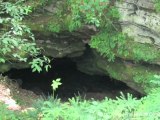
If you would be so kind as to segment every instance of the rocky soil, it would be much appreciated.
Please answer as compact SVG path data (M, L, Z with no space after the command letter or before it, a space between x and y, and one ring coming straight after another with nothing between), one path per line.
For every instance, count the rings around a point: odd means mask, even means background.
M23 111L29 109L33 109L32 106L35 100L36 100L41 97L37 95L31 91L23 89L22 90L19 86L19 83L14 82L11 80L9 78L0 76L0 102L1 102L7 105L7 108L11 110L19 110Z

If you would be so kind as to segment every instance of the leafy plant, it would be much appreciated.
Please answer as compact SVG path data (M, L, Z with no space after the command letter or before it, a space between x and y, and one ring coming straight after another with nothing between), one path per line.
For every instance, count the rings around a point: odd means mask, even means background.
M58 8L56 12L56 14L59 19L59 21L51 23L50 22L48 26L49 31L58 32L68 29L71 32L80 28L85 25L90 25L94 26L98 33L92 37L90 44L91 48L95 48L98 51L103 55L108 57L109 61L113 61L117 53L127 55L127 52L125 48L126 39L126 35L120 32L121 31L118 26L116 26L114 22L115 22L119 19L120 15L117 8L113 5L115 1L109 0L89 0L91 1L83 0L85 1L77 0L68 0L65 5L63 4L60 5L64 7L62 8Z
M133 114L132 114L139 104L141 104L141 100L137 100L130 95L128 93L128 97L126 99L125 96L121 96L123 97L116 99L118 100L112 100L107 98L102 101L88 100L90 101L80 99L80 97L72 98L67 101L69 102L61 103L60 104L60 100L54 101L45 101L41 110L42 110L41 116L42 114L42 119L47 120L56 119L71 120L69 119L80 120L91 120L89 119L95 120L99 119L101 120L120 119L126 119L133 118Z
M0 120L7 120L8 119L17 120L17 118L14 112L7 110L6 104L5 106L3 103L0 103Z
M52 67L47 63L50 63L50 59L48 57L44 56L40 58L40 57L34 59L28 64L31 64L32 72L39 71L37 72L41 72L42 71L42 67L45 66L45 70L48 71L49 67L50 68Z
M29 65L30 63L33 70L34 71L38 71L39 73L42 69L42 66L44 65L47 71L50 66L50 64L49 66L50 60L46 57L44 55L43 59L36 57L41 54L41 49L36 46L34 35L31 32L30 28L23 24L22 23L23 18L31 12L31 10L30 6L25 6L21 3L23 3L23 0L18 0L18 1L14 3L8 2L1 2L0 7L0 16L1 14L0 21L0 27L1 25L0 34L0 63L4 63L9 61L22 62L29 62ZM27 58L31 58L34 60L30 62L30 59ZM47 64L43 64L44 63L45 63Z
M56 33L60 32L60 25L54 22L55 23L49 23L48 26L48 30L52 32L58 32Z
M72 120L70 119L79 120L112 120L117 119L124 120L128 119L145 120L157 120L160 118L159 114L160 108L159 110L160 88L156 88L148 95L138 100L131 95L132 94L127 94L127 96L126 96L122 93L121 92L121 96L114 100L106 97L105 99L101 101L89 100L84 100L80 99L80 97L71 98L66 102L61 102L60 99L54 99L54 97L50 97L47 99L42 99L36 102L37 104L34 111L29 111L25 113L21 113L21 112L17 113L12 111L8 111L5 107L5 110L4 107L0 106L0 117L7 119L11 119L15 120L20 119L27 119L32 120L36 119L47 120Z
M128 52L125 51L125 44L126 36L122 33L109 33L109 30L108 32L106 31L107 32L102 32L97 35L93 36L92 37L90 45L92 48L96 48L97 50L98 51L99 51L101 55L108 57L109 62L110 61L114 61L115 55L118 54L123 54L127 55Z
M155 58L158 57L157 53L153 50L155 49L151 49L154 51L150 51L148 49L149 46L150 48L149 44L148 46L143 44L144 45L139 45L141 44L134 46L133 49L133 53L132 54L134 55L131 55L135 58L132 58L136 61L141 61L142 60L147 62L153 60L157 59ZM151 54L146 54L148 53L148 50L150 53Z
M155 6L156 11L159 12L160 12L160 1L158 0L154 0Z
M137 108L137 109L136 113L138 118L142 120L156 120L160 119L160 113L159 115L160 108L158 106L160 105L159 101L160 97L160 88L156 88L154 89L153 89L151 93L147 96L143 98L142 99L142 104L140 104Z
M150 82L156 85L160 86L160 75L155 75L151 78Z
M127 55L127 51L125 48L126 39L126 35L122 33L120 27L115 24L118 19L119 19L120 15L117 8L114 5L115 2L120 0L113 1L111 0L98 0L94 1L94 0L89 1L73 0L62 1L64 2L55 1L56 10L53 14L54 21L50 21L46 26L48 31L58 33L67 30L71 32L77 30L86 25L92 25L97 33L96 35L92 36L90 43L91 48L95 48L98 51L103 55L108 57L109 61L113 61L115 57L116 54L123 54ZM104 47L104 44L107 45L107 48ZM103 46L102 48L100 47Z
M55 80L53 80L51 85L53 90L53 96L54 98L54 94L56 90L57 90L60 85L61 85L63 84L59 81L62 79L58 78Z

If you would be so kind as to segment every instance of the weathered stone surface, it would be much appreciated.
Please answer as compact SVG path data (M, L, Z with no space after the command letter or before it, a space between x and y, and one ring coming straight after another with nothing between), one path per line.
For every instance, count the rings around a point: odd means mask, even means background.
M84 54L84 55L75 59L72 60L76 61L77 65L77 68L81 71L87 74L94 75L103 75L105 74L103 70L100 68L98 66L96 61L99 61L96 59L100 59L94 55L92 50L91 49L87 49ZM107 75L109 74L107 73L106 73Z
M91 74L108 75L113 78L121 81L125 83L133 89L143 94L146 94L151 91L154 87L158 87L158 85L155 85L150 82L151 78L152 77L156 74L160 74L160 68L152 65L146 65L142 64L134 63L130 61L127 61L120 59L117 58L114 62L108 62L107 58L105 58L101 56L97 52L93 50L89 50L89 51L85 53L82 57L77 59L77 66L79 70L88 74Z
M0 72L3 73L8 71L13 68L18 69L22 69L30 67L29 64L20 62L21 63L16 63L8 62L4 64L0 64Z
M40 36L36 36L36 42L39 47L43 48L42 52L44 52L42 53L48 56L50 56L54 58L71 57L76 57L82 55L85 49L85 43L81 40L83 39L77 38L79 37L74 36L71 34L65 34L65 33L60 35L55 36L55 35L44 36L41 34Z
M128 36L133 38L136 42L144 43L148 43L158 45L156 46L160 47L160 14L156 13L154 9L154 4L152 0L126 0L125 2L121 3L117 3L116 5L118 8L121 16L119 22L121 23L122 29L123 32L128 34Z
M58 34L56 35L50 33L46 34L40 32L35 34L36 40L37 45L41 48L42 48L42 54L55 58L70 57L77 57L82 55L86 47L85 46L86 44L84 40L85 40L85 37L83 35L84 39L77 37L81 34L79 33L80 34L77 33L73 35L70 33L63 33L59 35ZM0 72L6 72L13 68L20 69L27 68L31 66L26 63L22 63L20 62L16 63L11 60L10 61L10 62L4 64L0 64Z
M113 62L108 62L106 57L105 59L96 52L91 50L88 52L82 57L77 60L77 65L79 70L88 74L93 74L108 75L127 84L127 85L143 94L147 94L152 88L159 87L158 84L154 84L150 81L154 79L154 75L160 75L159 69L160 70L159 66L149 65L152 64L157 64L159 65L160 61L159 51L160 45L160 14L156 12L154 8L154 4L152 0L126 0L123 2L117 2L116 5L120 13L121 18L120 16L119 22L121 26L122 30L122 32L127 34L129 37L129 39L126 44L126 50L128 51L128 55L122 55L116 54L116 57L119 57ZM140 61L144 62L145 61L147 63L136 63L133 61Z

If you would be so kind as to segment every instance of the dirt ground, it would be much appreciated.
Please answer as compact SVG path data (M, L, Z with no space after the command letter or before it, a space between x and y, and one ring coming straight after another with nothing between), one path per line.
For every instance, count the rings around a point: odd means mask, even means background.
M13 82L13 81L6 77L4 77L0 75L0 102L1 102L7 105L7 108L11 110L19 110L32 109L32 105L36 99L40 98L41 97L37 95L31 91L23 89L20 88L18 83L17 82Z

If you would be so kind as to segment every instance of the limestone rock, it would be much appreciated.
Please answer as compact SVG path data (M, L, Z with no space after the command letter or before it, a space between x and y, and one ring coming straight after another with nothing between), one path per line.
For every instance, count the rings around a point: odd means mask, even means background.
M3 73L8 71L13 68L18 69L22 69L30 67L29 64L20 62L19 63L15 63L9 62L8 63L0 64L0 72Z
M72 34L66 35L62 34L64 35L56 36L51 35L49 36L42 36L44 35L37 36L36 41L37 45L43 49L42 51L44 55L50 56L54 58L71 57L76 57L82 55L84 50L85 50L85 43L83 43L83 42L80 38L70 35Z
M125 83L130 87L135 90L143 94L147 94L149 92L155 87L159 87L159 86L150 82L152 80L151 76L152 77L156 74L160 74L160 68L156 66L151 65L147 65L138 63L135 63L131 61L127 61L117 58L114 62L110 62L105 58L101 56L94 50L90 50L87 52L81 57L77 59L76 60L78 69L83 72L93 75L95 74L104 75L108 75L113 78L117 80L119 80Z
M159 48L160 44L160 14L155 12L154 8L154 4L152 0L125 0L127 1L120 3L121 2L117 2L116 6L117 6L121 16L119 21L122 27L122 31L125 33L127 33L129 37L131 37L137 42L144 43L148 43L157 45Z

